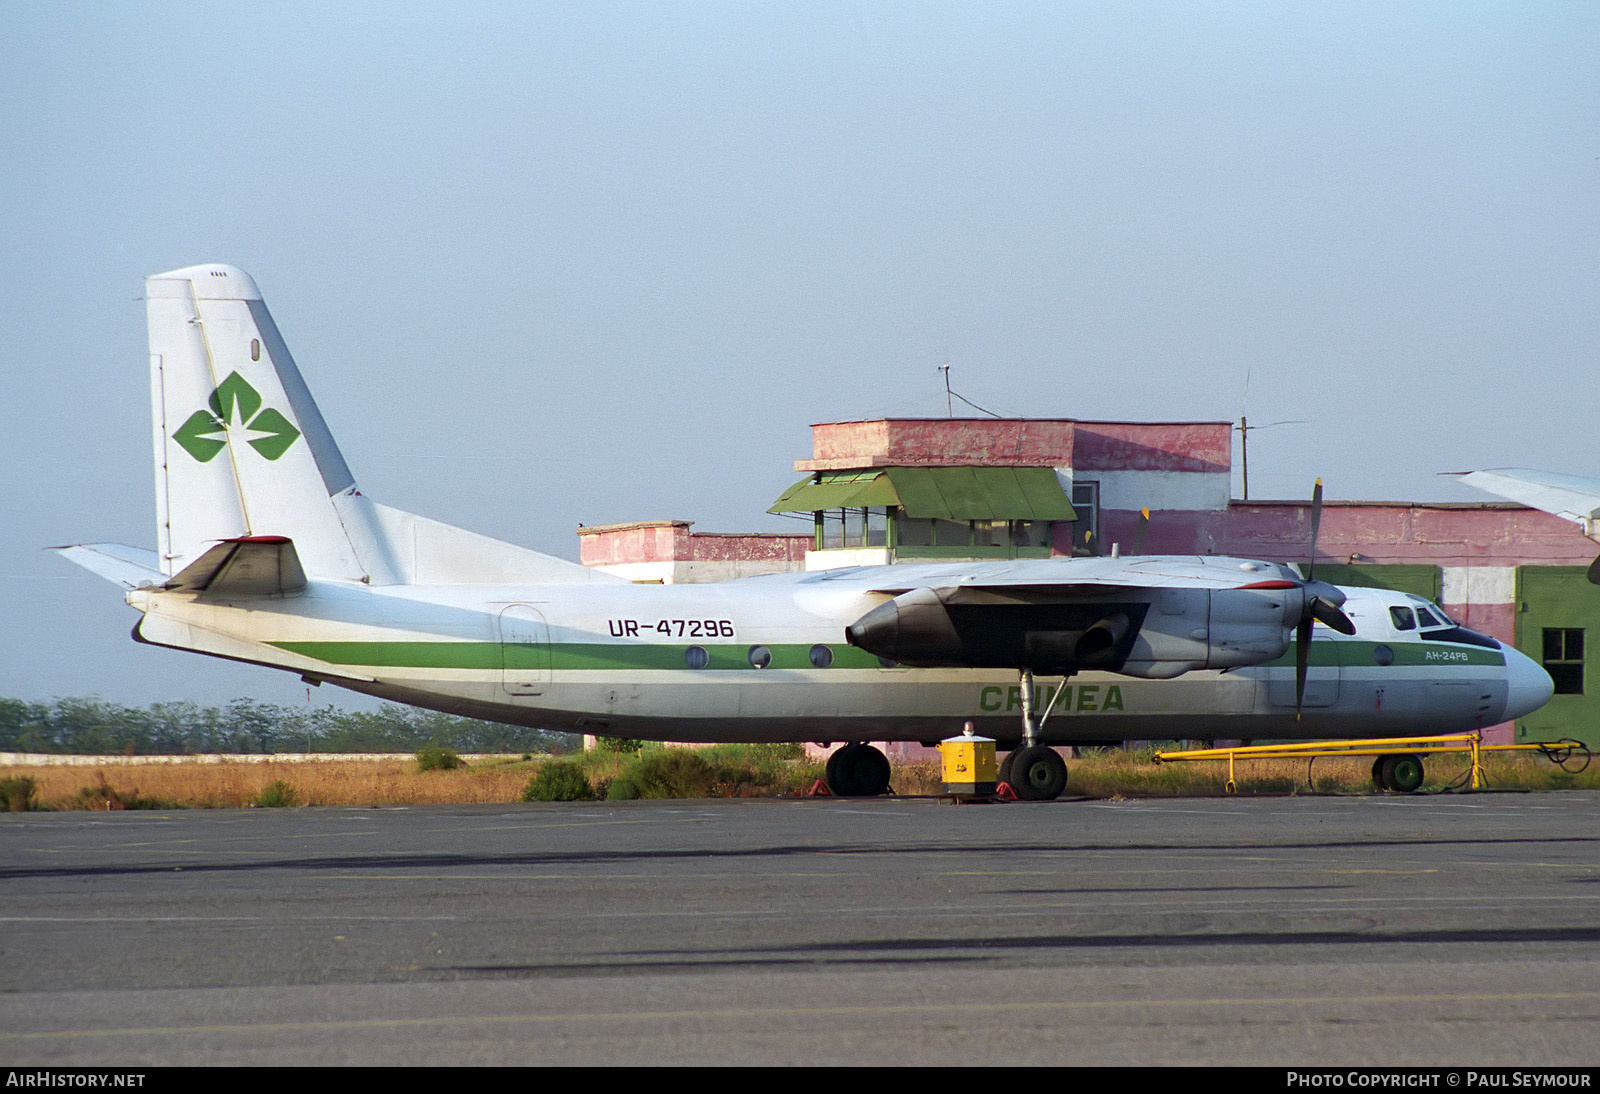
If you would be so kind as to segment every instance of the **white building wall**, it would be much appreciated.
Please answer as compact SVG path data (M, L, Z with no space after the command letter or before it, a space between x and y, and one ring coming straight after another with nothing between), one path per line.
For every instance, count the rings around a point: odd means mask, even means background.
M637 583L688 584L709 583L790 571L795 567L783 560L719 560L715 561L664 561L604 564L591 567Z
M1199 472L1132 470L1057 469L1069 494L1071 485L1076 480L1098 483L1101 509L1137 510L1147 507L1153 510L1227 510L1230 498L1232 477L1229 472Z
M1517 567L1509 566L1484 566L1480 567L1441 567L1442 603L1458 605L1497 605L1514 603Z

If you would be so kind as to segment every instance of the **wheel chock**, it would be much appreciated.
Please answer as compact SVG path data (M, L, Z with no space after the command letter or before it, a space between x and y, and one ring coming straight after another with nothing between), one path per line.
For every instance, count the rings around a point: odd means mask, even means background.
M828 796L832 796L831 792L826 785L825 780L821 779L817 779L807 793L807 797Z
M1001 801L1016 802L1021 800L1009 782L1002 781L997 784L994 797Z

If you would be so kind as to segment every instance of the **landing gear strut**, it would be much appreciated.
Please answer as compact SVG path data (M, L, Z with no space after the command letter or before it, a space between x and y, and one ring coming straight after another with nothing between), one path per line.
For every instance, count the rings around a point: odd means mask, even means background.
M1057 690L1041 716L1035 718L1033 707L1034 675L1032 669L1021 669L1019 674L1023 727L1022 743L1008 754L1000 767L999 780L1010 785L1019 799L1033 801L1054 800L1064 791L1068 776L1066 765L1058 753L1041 741L1041 728L1065 687Z
M889 762L883 752L871 745L859 742L845 745L829 756L825 767L824 780L830 793L840 797L872 797L881 795L888 790L891 775Z

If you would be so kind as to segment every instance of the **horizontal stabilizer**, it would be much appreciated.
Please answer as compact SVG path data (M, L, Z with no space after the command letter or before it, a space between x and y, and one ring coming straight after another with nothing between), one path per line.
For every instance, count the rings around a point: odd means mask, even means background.
M166 576L159 568L159 559L156 551L119 544L82 544L51 549L68 560L100 576L130 589L158 585L166 580Z
M278 536L254 536L225 540L210 548L163 586L170 591L204 592L219 597L239 597L293 595L306 587L306 577L293 543L289 538Z

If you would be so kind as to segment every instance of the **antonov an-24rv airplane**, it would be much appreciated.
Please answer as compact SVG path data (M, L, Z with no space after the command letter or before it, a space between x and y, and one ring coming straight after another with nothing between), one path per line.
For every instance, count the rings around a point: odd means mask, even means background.
M1456 625L1434 604L1397 592L1329 586L1282 564L1218 557L1112 557L880 566L776 575L701 585L642 585L378 504L361 493L250 276L228 265L197 265L146 279L158 523L157 551L102 544L61 548L70 559L125 586L127 602L143 613L136 640L281 669L387 699L504 722L635 738L690 741L843 741L827 771L835 793L874 794L887 789L888 762L867 740L942 740L968 723L1011 749L1002 775L1025 798L1055 798L1065 786L1066 766L1048 745L1137 739L1391 736L1466 730L1524 716L1547 701L1553 684L1539 665L1499 642Z

